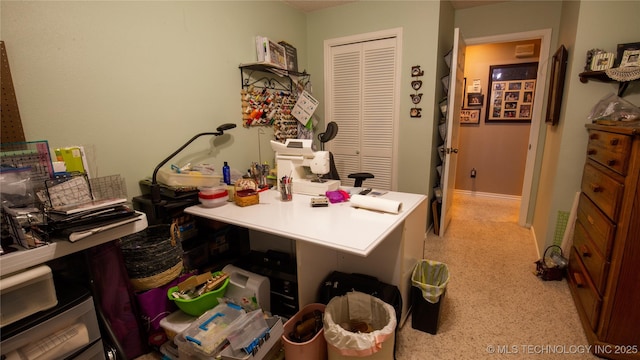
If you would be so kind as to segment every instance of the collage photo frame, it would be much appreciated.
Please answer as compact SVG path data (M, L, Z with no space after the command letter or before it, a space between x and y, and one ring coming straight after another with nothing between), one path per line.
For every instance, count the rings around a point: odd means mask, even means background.
M523 121L530 122L532 118L534 97L535 93L538 62L534 63L514 64L490 67L488 107L485 121L489 122L510 121L518 122Z

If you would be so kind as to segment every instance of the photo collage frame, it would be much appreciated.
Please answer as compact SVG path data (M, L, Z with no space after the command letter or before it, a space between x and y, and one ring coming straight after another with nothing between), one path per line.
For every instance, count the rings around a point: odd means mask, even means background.
M492 66L490 72L490 85L489 89L490 93L486 115L486 121L532 121L533 106L536 84L537 63L522 64L507 65L500 67Z

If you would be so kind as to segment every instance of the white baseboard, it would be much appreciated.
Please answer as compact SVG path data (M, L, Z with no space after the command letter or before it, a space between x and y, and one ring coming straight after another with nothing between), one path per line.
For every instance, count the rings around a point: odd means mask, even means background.
M455 189L454 194L470 195L470 196L502 199L507 200L519 201L521 200L521 196L502 194L482 192L473 191L467 190L463 190Z

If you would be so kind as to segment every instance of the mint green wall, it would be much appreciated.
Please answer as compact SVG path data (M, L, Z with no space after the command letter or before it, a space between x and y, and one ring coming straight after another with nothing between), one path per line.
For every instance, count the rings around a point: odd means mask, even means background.
M51 146L85 145L94 166L93 175L98 176L120 174L126 178L129 196L139 195L138 181L150 175L159 162L198 132L213 131L220 124L230 122L238 124L238 128L231 130L231 141L209 153L211 138L203 137L195 142L175 159L186 161L197 155L198 161L213 163L219 170L225 160L234 168L246 171L252 161L259 161L258 130L242 128L239 63L256 61L254 36L267 36L277 41L284 40L298 47L298 57L301 69L306 65L306 20L304 15L280 2L184 1L1 1L1 34L6 46L27 140L48 140ZM273 160L273 154L268 142L273 136L268 127L260 146L263 160Z
M424 154L431 154L431 140L433 132L433 116L436 100L440 95L441 88L437 65L440 60L438 52L439 26L440 3L433 1L420 2L408 1L361 1L308 14L307 21L309 68L312 73L322 77L324 68L323 53L323 40L400 27L403 28L400 107L399 160L398 190L402 191L429 194L429 177L432 170L429 157ZM423 118L411 118L408 111L412 106L409 95L413 91L410 85L410 68L419 64L424 71L422 91L423 95L421 104ZM322 103L324 88L314 84L314 93ZM316 112L324 122L324 108Z
M562 29L569 33L564 38L570 39L575 32L575 41L569 44L569 58L562 111L558 128L549 130L547 137L549 148L545 148L545 158L542 167L552 173L553 181L542 182L537 196L545 205L536 208L533 225L535 229L540 251L552 243L558 211L569 211L576 193L580 188L581 176L586 154L587 134L584 125L589 123L588 116L592 108L599 100L617 90L617 85L596 82L580 83L578 74L584 70L585 58L588 49L599 48L614 52L618 43L637 42L640 35L637 18L640 13L640 1L582 1L578 7L573 4L567 4L566 23L569 29ZM636 82L631 85L624 97L629 102L640 106L640 85ZM604 27L593 24L604 24Z
M130 197L139 194L137 181L150 175L156 164L197 132L207 131L224 122L241 123L239 94L240 90L238 64L255 60L254 35L264 35L276 40L286 40L298 48L299 67L311 73L315 96L323 100L323 40L398 27L403 27L403 38L399 164L400 174L399 190L430 194L435 178L433 149L437 136L434 120L438 117L436 105L442 94L440 78L445 72L442 56L451 47L454 24L468 38L552 28L552 52L560 42L569 47L569 64L560 123L555 129L542 124L534 184L540 179L534 201L533 226L540 249L551 242L558 210L568 211L578 190L586 143L585 122L590 109L598 100L616 89L615 85L593 82L581 84L577 74L583 70L585 52L592 48L615 49L616 44L638 41L637 15L640 11L640 1L604 1L562 2L516 1L454 11L449 4L436 1L366 1L351 3L305 15L277 1L154 2L2 1L0 5L0 37L5 41L26 135L29 140L49 139L51 146L86 145L90 151L98 176L121 174L126 178ZM239 127L231 131L231 142L209 154L208 139L199 139L187 150L207 158L219 167L224 160L240 170L259 158L258 131ZM409 118L411 79L407 72L414 65L420 65L425 71L422 102L423 118ZM272 134L269 129L260 142L263 160L273 155L267 143ZM625 99L639 105L638 83L634 83ZM320 106L317 118L324 120L324 110Z

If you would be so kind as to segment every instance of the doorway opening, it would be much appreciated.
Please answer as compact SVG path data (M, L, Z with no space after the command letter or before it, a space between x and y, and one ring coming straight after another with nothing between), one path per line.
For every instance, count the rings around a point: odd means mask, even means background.
M532 201L535 197L536 186L534 186L534 178L536 171L536 163L540 161L538 154L538 145L541 125L544 124L543 117L544 92L546 87L547 67L550 54L551 28L534 31L499 35L479 38L465 39L467 46L483 45L507 43L539 41L539 50L537 74L531 122L527 124L529 129L528 134L524 134L525 150L527 154L523 155L525 159L524 172L522 176L522 185L520 198L520 208L518 218L518 225L526 227L531 226L534 203ZM509 151L509 141L514 139L506 134L504 139L492 139L493 142L504 141L504 151ZM456 176L471 177L470 172L463 168ZM481 148L473 148L473 143L468 151L480 152ZM485 112L491 99L485 98ZM474 176L482 176L480 169L476 169ZM467 79L467 87L472 85L473 79ZM483 89L482 92L488 95L490 89ZM505 195L506 198L518 198L518 196ZM535 61L528 58L526 61ZM485 119L484 114L481 121Z

